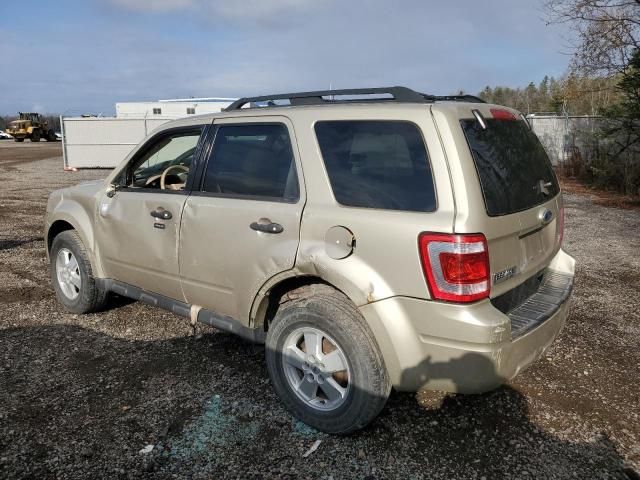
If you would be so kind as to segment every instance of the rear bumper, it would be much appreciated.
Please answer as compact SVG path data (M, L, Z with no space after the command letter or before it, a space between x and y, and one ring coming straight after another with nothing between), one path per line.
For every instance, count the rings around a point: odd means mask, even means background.
M561 250L547 269L571 283L556 298L556 303L542 312L531 312L534 323L525 330L519 329L523 309L505 314L495 308L489 300L466 305L453 304L402 297L395 297L365 305L360 308L376 336L394 387L399 390L413 391L422 388L464 393L480 393L494 388L515 376L542 355L559 334L566 320L574 271L574 259ZM541 298L551 300L541 287ZM534 310L541 305L530 304ZM512 324L516 335L512 336Z

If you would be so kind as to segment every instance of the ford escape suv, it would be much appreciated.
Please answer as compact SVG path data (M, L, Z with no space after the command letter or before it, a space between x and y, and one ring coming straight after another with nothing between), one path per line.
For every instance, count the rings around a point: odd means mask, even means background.
M470 96L436 97L400 87L275 95L237 100L222 113L172 121L162 126L140 143L107 179L52 192L46 213L46 241L52 282L60 302L71 312L84 313L104 308L109 291L161 307L195 322L201 322L265 345L267 367L276 392L293 415L324 432L347 433L367 425L382 409L392 388L408 391L427 388L464 393L481 393L506 382L542 355L563 328L573 283L574 259L562 250L563 204L558 183L543 147L520 113Z

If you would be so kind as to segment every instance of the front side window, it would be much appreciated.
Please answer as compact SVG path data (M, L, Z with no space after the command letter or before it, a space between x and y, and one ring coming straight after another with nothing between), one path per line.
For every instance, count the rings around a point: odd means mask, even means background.
M421 133L415 124L402 121L320 121L315 124L315 131L334 195L338 203L347 206L407 211L430 212L436 210L436 198L431 170L426 148Z
M290 137L286 126L281 124L247 124L243 125L221 125L216 132L214 146L206 167L202 188L203 191L223 195L271 199L283 201L296 201L299 197L299 189Z
M150 188L176 190L184 189L186 181L200 135L201 129L173 133L150 141L150 145L144 149L141 155L136 158L130 168L129 187L136 188Z

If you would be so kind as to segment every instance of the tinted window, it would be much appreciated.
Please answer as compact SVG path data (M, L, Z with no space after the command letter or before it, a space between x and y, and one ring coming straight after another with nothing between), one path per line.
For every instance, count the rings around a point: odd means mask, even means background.
M436 204L433 181L426 149L422 136L416 125L408 122L380 121L324 121L316 123L315 130L335 198L342 205L359 207L426 212L435 210Z
M207 165L203 185L203 191L238 196L265 197L295 201L299 196L298 184L291 144L287 128L281 124L248 124L242 125L221 126L216 133L214 147Z
M484 130L476 119L461 120L462 126L473 157L483 193L487 213L491 216L495 216L513 213L531 208L545 202L559 193L558 183L546 153L537 137L522 120L484 119L488 127Z

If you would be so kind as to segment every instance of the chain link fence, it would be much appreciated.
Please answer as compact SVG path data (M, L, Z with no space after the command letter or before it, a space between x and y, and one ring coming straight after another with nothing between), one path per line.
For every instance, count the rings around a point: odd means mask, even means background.
M532 129L536 133L547 152L552 163L561 176L576 177L597 187L634 195L640 194L640 145L630 144L631 139L624 134L608 135L603 134L616 121L597 116L565 116L532 114L527 117Z

